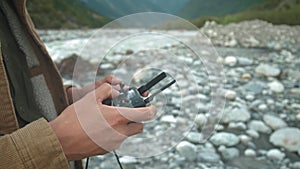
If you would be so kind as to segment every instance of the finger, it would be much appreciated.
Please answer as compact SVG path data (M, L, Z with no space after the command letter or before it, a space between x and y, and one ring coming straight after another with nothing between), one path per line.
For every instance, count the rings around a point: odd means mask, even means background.
M116 85L121 83L121 80L112 75L110 75L106 76L106 77L95 82L95 84L96 88L100 86L105 83L110 83L108 84Z
M110 84L106 83L102 84L101 86L94 90L96 98L99 102L101 102L106 99L109 98L114 98L118 96L119 95L119 91L115 90Z
M138 134L142 132L144 127L145 126L141 123L129 123L127 126L127 130L125 134L125 135L130 136Z
M136 108L118 107L113 107L117 113L119 113L122 117L125 123L131 122L139 122L151 120L156 114L157 112L156 108L154 106L150 106L148 107Z
M143 97L147 97L149 95L149 91L146 91L143 93L142 94Z

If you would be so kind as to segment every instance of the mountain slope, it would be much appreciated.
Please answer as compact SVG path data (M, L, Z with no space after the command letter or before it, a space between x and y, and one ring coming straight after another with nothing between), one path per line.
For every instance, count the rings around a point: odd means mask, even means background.
M65 29L72 28L95 27L100 27L107 23L108 19L97 14L88 9L83 6L76 0L71 1L67 0L27 0L27 8L30 15L34 23L38 29Z
M209 0L211 1L203 0L190 0L186 5L181 11L179 11L178 15L184 18L191 19L197 18L203 16L224 16L230 14L232 14L243 11L253 5L257 3L263 2L265 0Z
M160 12L174 14L182 8L189 0L80 0L82 3L90 9L94 11L110 18L118 18L127 15L135 13L144 12Z
M223 17L214 17L210 16L206 17L201 17L192 21L196 26L201 27L208 20L213 20L221 24L226 24L234 22L241 22L239 21L258 19L267 21L274 24L300 25L300 0L267 0L267 1L257 4L242 12L236 14L228 15L227 15Z

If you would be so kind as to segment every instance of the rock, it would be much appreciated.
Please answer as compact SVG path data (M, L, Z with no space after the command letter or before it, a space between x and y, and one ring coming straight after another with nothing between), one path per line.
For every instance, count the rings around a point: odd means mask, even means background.
M269 140L273 145L282 147L292 152L296 152L300 150L300 129L291 127L289 128L284 128L276 130L270 137Z
M284 121L278 117L270 115L264 115L263 118L264 122L274 130L278 130L276 129L287 127L287 124L284 122L286 121Z
M276 160L280 161L284 159L285 155L284 153L277 149L272 149L267 152L267 156L269 159Z
M202 162L214 163L218 163L220 160L220 156L214 152L210 151L200 151L198 154L198 160Z
M275 77L279 75L281 71L279 70L281 69L265 64L260 64L255 70L257 74L269 77Z
M233 67L234 66L237 64L237 60L236 57L232 56L227 56L224 61L224 63L225 65Z
M285 88L284 88L283 84L277 81L274 81L268 84L268 85L271 91L277 93L282 93L283 92Z
M244 123L240 122L235 123L237 122L230 122L228 126L228 128L234 129L245 130L247 127Z
M239 156L240 154L238 149L236 148L229 148L221 147L223 148L219 148L219 152L221 153L223 159L226 160L231 160Z
M120 158L120 162L123 164L131 164L138 163L138 161L135 157L129 156L123 156Z
M249 120L250 118L251 117L249 111L244 108L235 108L233 109L225 109L224 112L222 119L223 124L224 123L235 122L245 122Z
M134 53L134 51L130 49L128 49L127 51L126 49L125 55L130 55Z
M300 88L292 88L294 89L290 89L290 93L297 95L300 95Z
M239 57L238 60L238 65L243 66L248 66L253 64L253 60L248 58L243 57Z
M166 116L162 116L161 119L162 122L171 123L176 123L177 122L176 118L172 115L164 115Z
M195 119L195 122L198 127L198 128L202 128L206 123L207 121L207 117L203 114L198 114Z
M200 143L202 141L203 137L201 133L193 132L189 132L186 137L186 138L189 142L196 143Z
M250 82L246 84L243 86L242 85L242 90L253 92L255 94L260 94L262 91L266 86L266 84L260 81L250 81Z
M218 146L222 145L229 146L233 146L238 144L239 143L239 139L235 134L224 132L219 132L221 133L217 133L213 135L210 139L210 140L214 145Z
M245 135L239 135L240 142L245 145L249 145L248 144L251 140L251 138L249 136Z
M250 129L245 132L251 137L254 138L259 138L260 135L259 134L256 130Z
M191 143L186 141L184 141L180 142L176 147L176 149L180 154L180 155L186 158L187 160L192 161L196 159L197 157L196 149L197 151L197 149L195 145Z
M294 169L300 169L300 161L296 162L295 161L292 165L291 163L291 168Z
M296 116L297 120L300 121L300 114L299 112Z
M241 77L242 80L247 81L251 80L252 79L252 75L248 73L244 73Z
M230 90L226 90L225 94L225 98L231 100L235 100L236 99L236 95L237 95L235 91Z
M271 133L271 129L267 126L266 126L264 122L256 120L251 120L253 121L250 121L248 125L249 129L252 129L259 132L264 133Z
M100 67L100 68L105 70L108 69L113 69L114 67L114 65L110 63L103 63L105 64L101 64Z
M251 101L253 101L255 98L255 96L251 95L246 95L245 99L246 97L246 100Z
M244 155L250 157L255 157L256 156L256 152L252 149L247 149L244 151Z
M258 106L258 110L263 111L264 111L268 110L268 106L265 104L261 104Z

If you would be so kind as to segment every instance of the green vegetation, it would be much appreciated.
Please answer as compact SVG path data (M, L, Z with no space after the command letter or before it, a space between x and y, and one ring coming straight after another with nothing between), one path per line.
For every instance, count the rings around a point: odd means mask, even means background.
M206 21L211 20L209 21L214 21L221 24L227 24L235 22L240 22L245 20L249 20L258 19L264 20L274 24L300 25L300 0L266 0L268 1L258 4L257 4L251 7L247 10L246 11L235 14L229 15L222 17L215 17L209 16L205 17L201 17L198 19L192 20L192 23L199 27L203 26Z
M101 27L110 20L97 14L84 7L79 1L61 0L27 0L27 8L30 15L35 25L39 29L70 29L90 27Z

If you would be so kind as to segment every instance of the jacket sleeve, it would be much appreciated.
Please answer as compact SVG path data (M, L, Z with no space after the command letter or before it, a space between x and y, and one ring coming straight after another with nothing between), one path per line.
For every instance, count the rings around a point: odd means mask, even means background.
M11 169L24 169L22 168L31 169L39 169L43 168L52 169L68 169L68 162L64 154L61 146L58 139L48 123L45 119L39 119L16 131L11 134L1 137L0 142L0 151L1 149L0 158L0 168Z

